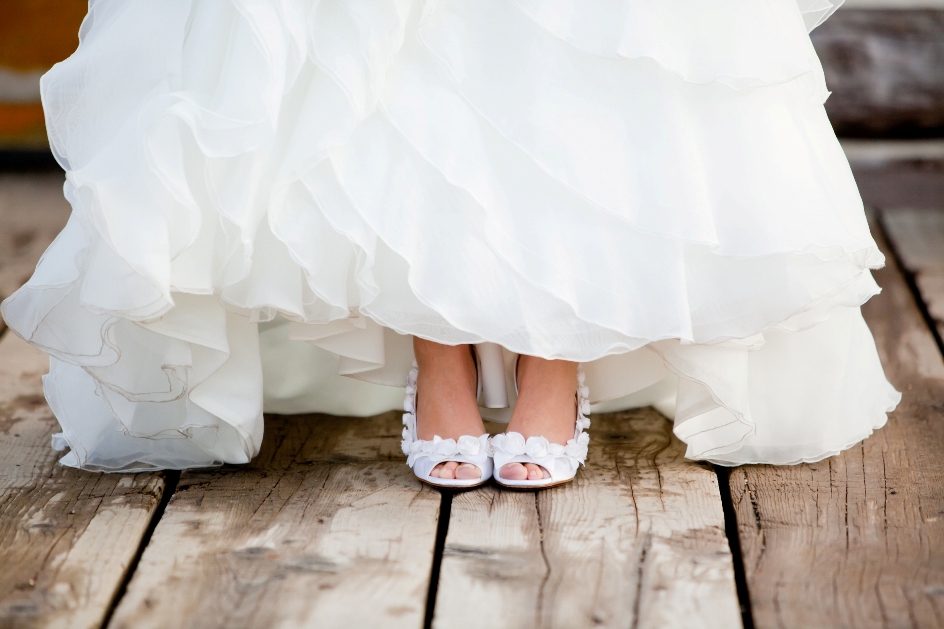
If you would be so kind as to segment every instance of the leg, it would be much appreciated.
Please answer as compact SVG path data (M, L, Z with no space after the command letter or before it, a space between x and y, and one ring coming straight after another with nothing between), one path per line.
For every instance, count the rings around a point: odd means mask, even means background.
M437 436L456 439L463 435L478 436L486 432L476 403L476 375L475 364L468 345L448 346L414 337L414 351L419 369L417 385L417 431L419 439L430 440ZM481 477L481 470L475 465L446 462L436 465L431 475L446 479L472 479Z
M519 394L508 430L522 434L526 438L533 436L545 436L550 442L565 445L574 435L577 408L575 402L577 370L577 363L563 360L550 360L522 355L519 360L517 373ZM510 480L537 480L550 477L546 470L534 464L509 463L501 469L501 476Z

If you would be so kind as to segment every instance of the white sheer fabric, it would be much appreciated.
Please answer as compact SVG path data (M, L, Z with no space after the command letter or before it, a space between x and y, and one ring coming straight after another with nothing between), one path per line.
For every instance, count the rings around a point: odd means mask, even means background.
M881 425L900 397L887 382L858 307L878 290L868 271L884 262L870 235L853 178L821 105L828 93L807 32L836 8L826 0L239 0L92 0L77 52L42 78L50 143L68 174L65 190L74 214L27 284L3 304L3 316L15 332L53 356L45 390L71 450L64 464L95 469L176 468L248 461L259 449L265 410L367 415L400 406L404 382L412 360L410 334L449 343L495 343L512 352L583 361L594 403L615 399L605 409L650 402L671 414L691 457L725 463L814 461L851 445Z

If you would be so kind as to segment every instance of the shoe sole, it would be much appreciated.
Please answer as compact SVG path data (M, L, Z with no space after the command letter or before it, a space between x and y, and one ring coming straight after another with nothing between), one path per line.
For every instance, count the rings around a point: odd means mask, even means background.
M482 480L481 482L471 485L443 485L424 479L418 477L414 477L422 483L429 486L437 489L458 490L464 490L478 488L488 483L489 479Z
M564 485L573 482L573 477L572 479L564 480L552 483L531 486L519 485L507 485L496 479L493 479L495 483L505 489L516 491L533 491L547 489Z

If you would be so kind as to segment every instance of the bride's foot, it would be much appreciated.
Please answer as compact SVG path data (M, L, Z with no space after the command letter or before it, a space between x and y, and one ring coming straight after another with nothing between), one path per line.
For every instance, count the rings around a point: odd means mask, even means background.
M575 397L577 382L577 363L563 360L548 360L531 356L521 355L517 367L518 397L507 432L518 432L526 439L532 436L543 436L551 443L565 445L574 435L577 411ZM500 470L501 477L508 480L538 480L550 478L548 471L534 463L513 463L505 464Z
M448 346L414 337L414 352L419 369L417 385L417 437L422 440L431 440L436 436L446 439L457 439L464 435L478 436L486 433L476 400L477 373L474 360L469 345ZM469 480L481 478L482 470L476 465L448 461L435 465L429 476L445 479Z

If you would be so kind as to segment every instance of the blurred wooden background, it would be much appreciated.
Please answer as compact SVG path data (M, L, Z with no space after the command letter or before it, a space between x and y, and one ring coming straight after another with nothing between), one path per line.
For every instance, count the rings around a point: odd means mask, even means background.
M821 57L832 95L825 105L839 137L872 138L944 138L944 0L847 0L839 11L811 35ZM42 109L39 99L39 77L56 62L68 57L78 44L77 32L88 7L84 0L0 0L0 151L47 150Z
M87 11L87 2L80 0L0 0L0 149L45 149L47 145L42 108L39 97L39 77L55 63L68 57L78 45L78 29Z

